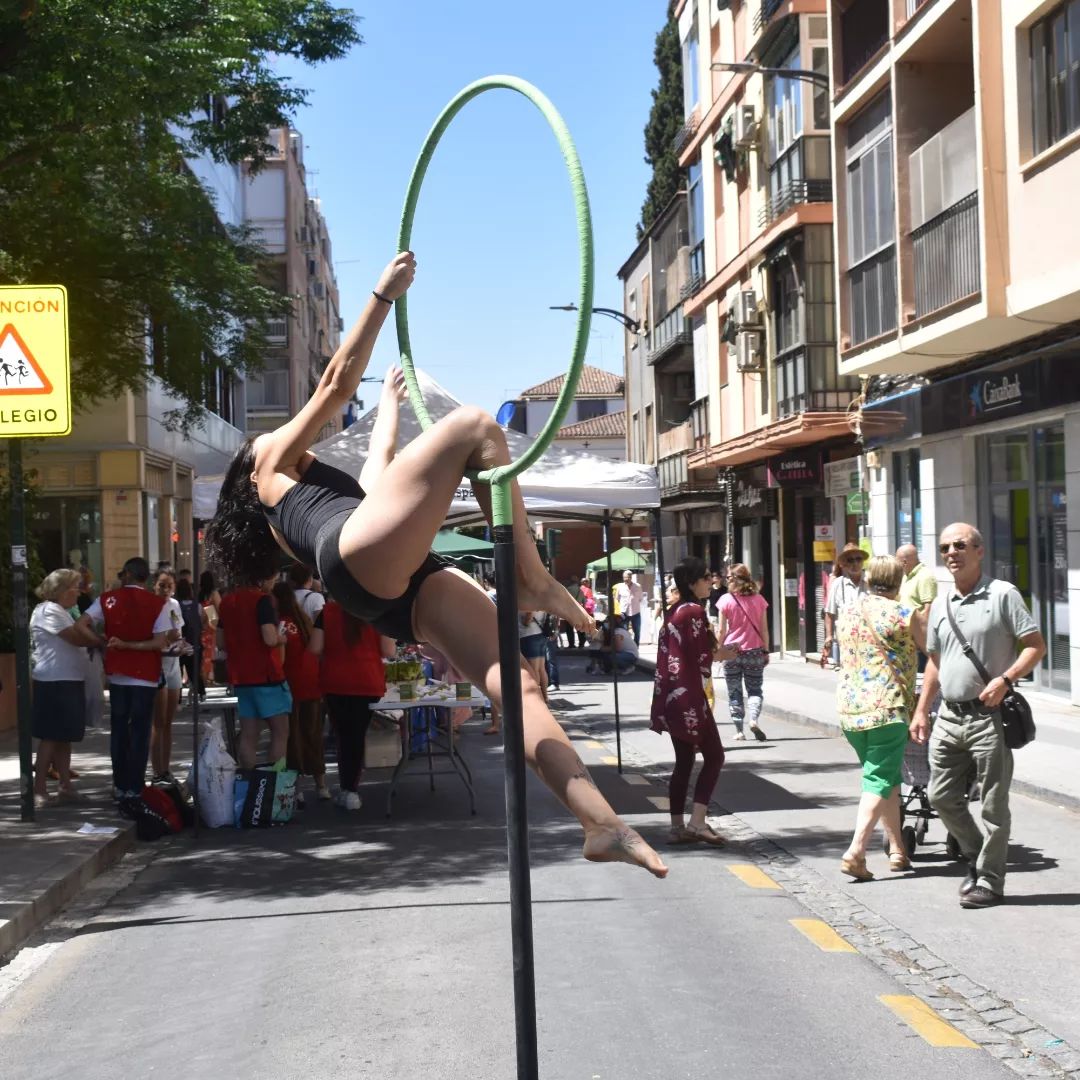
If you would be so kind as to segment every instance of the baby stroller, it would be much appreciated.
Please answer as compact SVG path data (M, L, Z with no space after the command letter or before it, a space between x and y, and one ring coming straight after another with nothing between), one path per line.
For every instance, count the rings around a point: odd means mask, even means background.
M939 815L933 810L928 797L928 788L930 780L929 744L910 741L907 746L901 771L903 783L907 788L906 793L902 788L900 797L901 811L901 835L905 851L910 859L919 844L925 844L930 821L937 819ZM962 856L958 843L951 834L946 833L945 842L946 850L950 858L958 861ZM974 773L969 779L969 800L976 780ZM884 853L889 854L889 842L887 836L883 838Z

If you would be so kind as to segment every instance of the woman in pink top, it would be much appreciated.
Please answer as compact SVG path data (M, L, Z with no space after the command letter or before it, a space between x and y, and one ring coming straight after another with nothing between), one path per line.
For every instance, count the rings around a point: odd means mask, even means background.
M718 602L719 620L718 637L724 645L738 650L737 656L724 662L723 670L728 692L729 714L736 729L735 740L744 740L744 717L748 720L750 730L758 741L766 741L766 736L758 724L763 702L763 672L769 658L769 634L767 620L768 603L760 594L747 566L743 564L733 564L728 572L728 591ZM747 697L744 702L744 683Z

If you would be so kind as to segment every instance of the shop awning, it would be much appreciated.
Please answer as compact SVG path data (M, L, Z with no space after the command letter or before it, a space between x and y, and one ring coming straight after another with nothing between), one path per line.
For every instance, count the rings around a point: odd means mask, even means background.
M776 453L837 438L849 438L852 434L847 412L807 412L783 419L718 444L690 453L687 462L688 469L727 467L759 461Z

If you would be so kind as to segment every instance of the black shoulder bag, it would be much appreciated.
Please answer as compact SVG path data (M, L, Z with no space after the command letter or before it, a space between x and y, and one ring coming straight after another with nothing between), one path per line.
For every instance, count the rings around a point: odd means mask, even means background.
M1002 718L1005 744L1011 749L1016 750L1033 741L1036 735L1036 728L1030 705L1022 695L1014 689L1011 681L1003 676L1008 690L998 707ZM964 653L987 685L991 680L991 676L981 661L975 654L973 648L958 627L948 596L945 599L946 613L954 634Z

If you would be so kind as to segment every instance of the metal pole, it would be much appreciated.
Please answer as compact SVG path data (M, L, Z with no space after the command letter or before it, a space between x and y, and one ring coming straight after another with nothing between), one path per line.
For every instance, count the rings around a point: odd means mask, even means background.
M614 697L616 744L617 748L617 771L622 774L621 739L621 724L618 677L618 665L615 654L614 621L614 595L612 591L613 572L611 558L610 531L610 512L605 509L603 521L603 544L607 564L608 624L611 652L612 678Z
M659 578L661 611L665 616L667 611L666 590L666 576L664 562L662 525L662 510L658 508L652 512L657 560L657 570Z
M11 553L12 626L15 644L17 714L20 769L21 821L31 822L35 820L33 787L32 734L27 586L28 573L25 522L24 480L22 462L22 447L20 439L12 438L8 440L9 481L11 496Z
M531 913L531 894L522 703L515 550L512 525L497 524L493 529L497 595L497 609L503 718L505 791L510 885L512 949L518 1080L538 1080L534 955Z
M195 589L195 599L200 611L199 634L198 641L195 647L192 684L189 689L192 718L192 763L190 774L193 782L189 785L194 807L194 836L198 839L200 831L200 811L198 795L199 711L202 672L203 645L202 640L202 607L198 600L198 584L201 572L200 567L199 535L202 523L200 519L192 519L192 578Z

